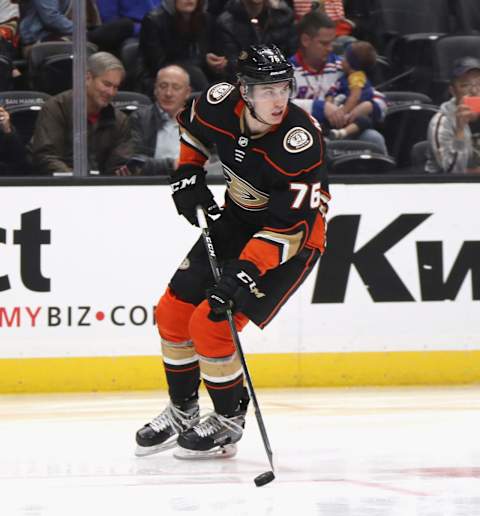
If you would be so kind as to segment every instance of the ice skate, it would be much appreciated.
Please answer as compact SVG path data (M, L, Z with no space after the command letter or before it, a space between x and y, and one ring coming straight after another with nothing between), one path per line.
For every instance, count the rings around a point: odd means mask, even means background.
M207 414L202 417L200 421L189 429L180 434L177 441L177 447L174 452L174 456L179 459L198 459L229 458L235 456L237 451L236 443L241 439L245 425L245 418L249 401L248 393L245 393L245 397L241 400L237 409L233 415L229 417L224 416L214 412Z
M173 453L175 457L181 459L197 459L228 458L233 457L237 451L236 443L241 439L245 423L245 415L243 414L231 417L226 417L214 412L204 416L201 421L194 426L180 434L177 441L178 446Z
M136 440L137 446L135 451L135 455L140 457L157 453L175 447L177 443L177 438L179 434L187 430L199 422L199 408L197 399L193 399L179 406L171 403L165 408L163 412L156 417L149 423L143 426L136 434Z

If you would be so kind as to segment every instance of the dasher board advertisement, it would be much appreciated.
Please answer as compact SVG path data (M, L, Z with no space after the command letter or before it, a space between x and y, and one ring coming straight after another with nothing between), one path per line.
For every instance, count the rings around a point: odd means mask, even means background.
M241 333L242 342L248 354L480 350L480 225L476 216L480 184L372 184L368 185L332 185L327 252L308 279L263 332L250 325ZM160 355L160 347L154 321L154 307L171 276L201 232L176 213L168 186L128 186L75 186L3 187L0 191L0 358L71 357ZM224 188L213 186L217 200L221 202Z

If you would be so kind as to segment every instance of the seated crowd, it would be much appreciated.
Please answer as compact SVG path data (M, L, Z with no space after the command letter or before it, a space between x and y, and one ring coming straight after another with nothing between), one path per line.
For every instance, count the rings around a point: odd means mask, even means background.
M349 152L348 142L354 142L352 154L365 157L365 149L380 159L388 156L391 170L399 171L460 174L480 172L480 60L466 52L451 65L447 102L428 101L423 119L399 124L397 134L392 138L386 126L399 106L393 106L391 90L397 78L378 77L379 66L383 61L374 37L351 21L343 0L113 0L87 0L87 40L90 46L86 79L88 130L88 164L91 175L168 175L174 170L179 150L177 116L192 96L218 82L237 82L234 71L239 53L251 44L276 44L293 65L296 82L295 101L318 121L331 148ZM36 87L38 49L50 41L71 44L73 33L73 3L69 0L0 0L0 106L0 176L73 173L73 95L70 76L65 78L66 86L57 91L59 81L55 79L51 91ZM9 93L30 91L49 93L28 115L35 119L26 132L16 125L18 104L6 102ZM129 91L143 94L147 101L140 106L135 99L125 110L115 99L126 83ZM409 141L407 161L396 143L404 138ZM409 162L415 147L422 150L419 163ZM417 100L406 104L421 110L425 103ZM353 160L349 170L355 175L357 169ZM71 73L72 63L67 61L66 74ZM415 125L415 131L409 129L408 123Z

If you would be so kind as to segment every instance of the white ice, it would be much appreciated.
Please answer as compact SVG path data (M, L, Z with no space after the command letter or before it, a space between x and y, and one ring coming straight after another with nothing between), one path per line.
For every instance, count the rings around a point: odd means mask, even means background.
M134 457L134 435L136 430L160 411L166 401L165 392L131 393L0 396L0 516L68 516L194 515L384 516L480 516L480 387L444 387L440 388L259 390L258 396L276 461L276 481L258 489L253 482L254 477L270 469L252 410L247 419L247 428L235 459L195 462L175 460L170 452L143 458ZM202 406L208 410L206 395L202 392Z

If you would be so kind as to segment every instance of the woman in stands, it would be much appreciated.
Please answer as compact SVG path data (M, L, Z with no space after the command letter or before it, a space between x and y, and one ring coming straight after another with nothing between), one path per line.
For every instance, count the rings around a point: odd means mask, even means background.
M169 64L179 64L189 73L193 90L204 90L212 81L222 79L222 74L227 64L226 58L216 51L215 28L213 19L210 14L206 12L204 0L164 0L160 7L152 11L143 19L140 34L140 44L139 49L145 65L145 76L143 85L146 92L151 92L154 79L159 69Z

